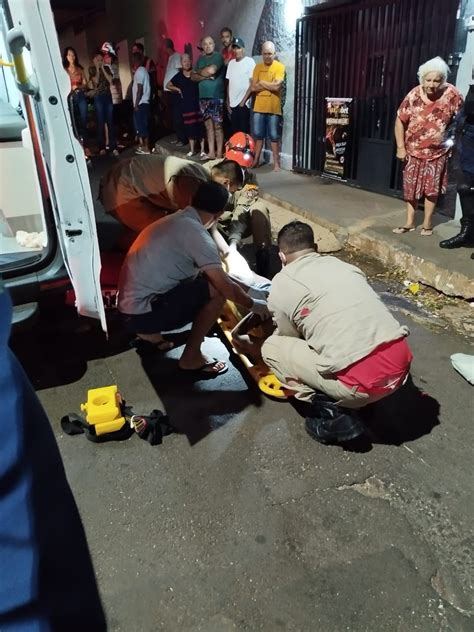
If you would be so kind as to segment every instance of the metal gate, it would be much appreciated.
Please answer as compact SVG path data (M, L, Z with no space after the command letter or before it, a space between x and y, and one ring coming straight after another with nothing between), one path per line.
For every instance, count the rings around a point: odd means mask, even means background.
M296 35L295 98L293 153L293 169L299 172L313 174L322 173L325 154L325 97L352 97L352 129L347 172L347 181L360 187L392 195L399 194L401 175L394 148L393 129L397 107L407 92L417 84L417 67L429 58L439 55L447 60L453 44L459 0L360 0L353 2L329 2L307 10L308 14L298 20Z

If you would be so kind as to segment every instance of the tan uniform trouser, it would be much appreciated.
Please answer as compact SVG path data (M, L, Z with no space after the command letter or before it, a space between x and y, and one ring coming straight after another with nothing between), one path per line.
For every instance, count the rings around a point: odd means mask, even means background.
M365 393L359 392L357 387L348 387L335 378L324 377L315 369L317 356L315 352L303 339L292 337L272 335L265 342L262 347L262 356L268 367L272 370L283 385L296 392L296 398L303 400L309 400L313 397L315 390L321 391L337 401L339 405L347 408L358 409L379 400L393 392L370 396Z
M153 204L146 198L142 197L133 200L114 209L110 214L127 227L138 234L149 225L155 221L165 216L170 212L166 209L163 209Z

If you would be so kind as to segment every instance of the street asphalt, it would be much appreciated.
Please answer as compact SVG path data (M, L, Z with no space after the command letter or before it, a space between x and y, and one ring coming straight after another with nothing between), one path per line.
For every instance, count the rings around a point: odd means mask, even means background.
M327 446L314 442L305 432L303 416L289 403L271 400L259 393L238 361L232 360L228 373L211 381L194 381L176 368L181 346L165 355L138 356L110 313L110 336L107 342L96 323L76 316L72 307L49 301L35 329L13 338L12 346L27 371L50 418L86 531L110 630L127 632L182 631L224 632L235 630L334 632L351 631L472 630L474 626L472 527L474 520L472 451L474 388L451 368L449 357L454 352L473 352L467 341L380 284L376 287L400 321L409 325L414 356L412 379L401 391L365 411L366 437L343 445ZM83 436L66 436L59 425L62 415L79 411L89 389L115 383L138 414L158 408L167 412L176 431L154 447L135 436L124 442L93 444ZM229 358L229 351L216 333L206 339L205 351L221 359Z

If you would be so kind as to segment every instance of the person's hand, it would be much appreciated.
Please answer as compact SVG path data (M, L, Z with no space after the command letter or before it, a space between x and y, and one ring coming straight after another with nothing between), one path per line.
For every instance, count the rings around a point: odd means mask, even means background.
M263 319L266 319L270 317L270 313L268 309L267 302L261 299L253 299L253 303L251 308L250 308L252 312L258 315Z
M405 147L397 147L397 149L396 156L399 160L404 161L407 159L407 153Z
M239 103L239 107L244 107L246 102L243 100Z
M231 247L224 260L228 274L246 284L251 285L254 279L253 273L244 257L234 248Z

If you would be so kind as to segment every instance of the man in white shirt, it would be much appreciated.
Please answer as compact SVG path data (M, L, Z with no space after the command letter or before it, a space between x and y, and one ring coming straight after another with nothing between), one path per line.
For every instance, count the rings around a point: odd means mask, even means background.
M254 69L256 64L252 58L245 55L245 46L244 42L240 37L233 38L232 47L236 57L228 62L226 77L228 81L227 100L227 107L230 113L231 119L232 135L240 131L246 133L250 133L250 114L249 103L240 104L246 93L249 88Z
M144 58L142 54L138 52L132 54L132 61L136 68L133 78L132 92L132 96L134 112L134 126L139 138L139 147L136 153L145 154L150 154L149 141L150 96L151 92L149 75L144 65Z
M166 88L168 84L179 71L182 67L181 60L181 55L175 51L174 44L172 40L168 38L164 40L165 53L168 57L168 60L163 82L164 96L166 111L166 127L175 132L177 137L177 141L171 141L179 146L183 146L187 144L188 140L185 133L182 119L181 102L181 97Z

